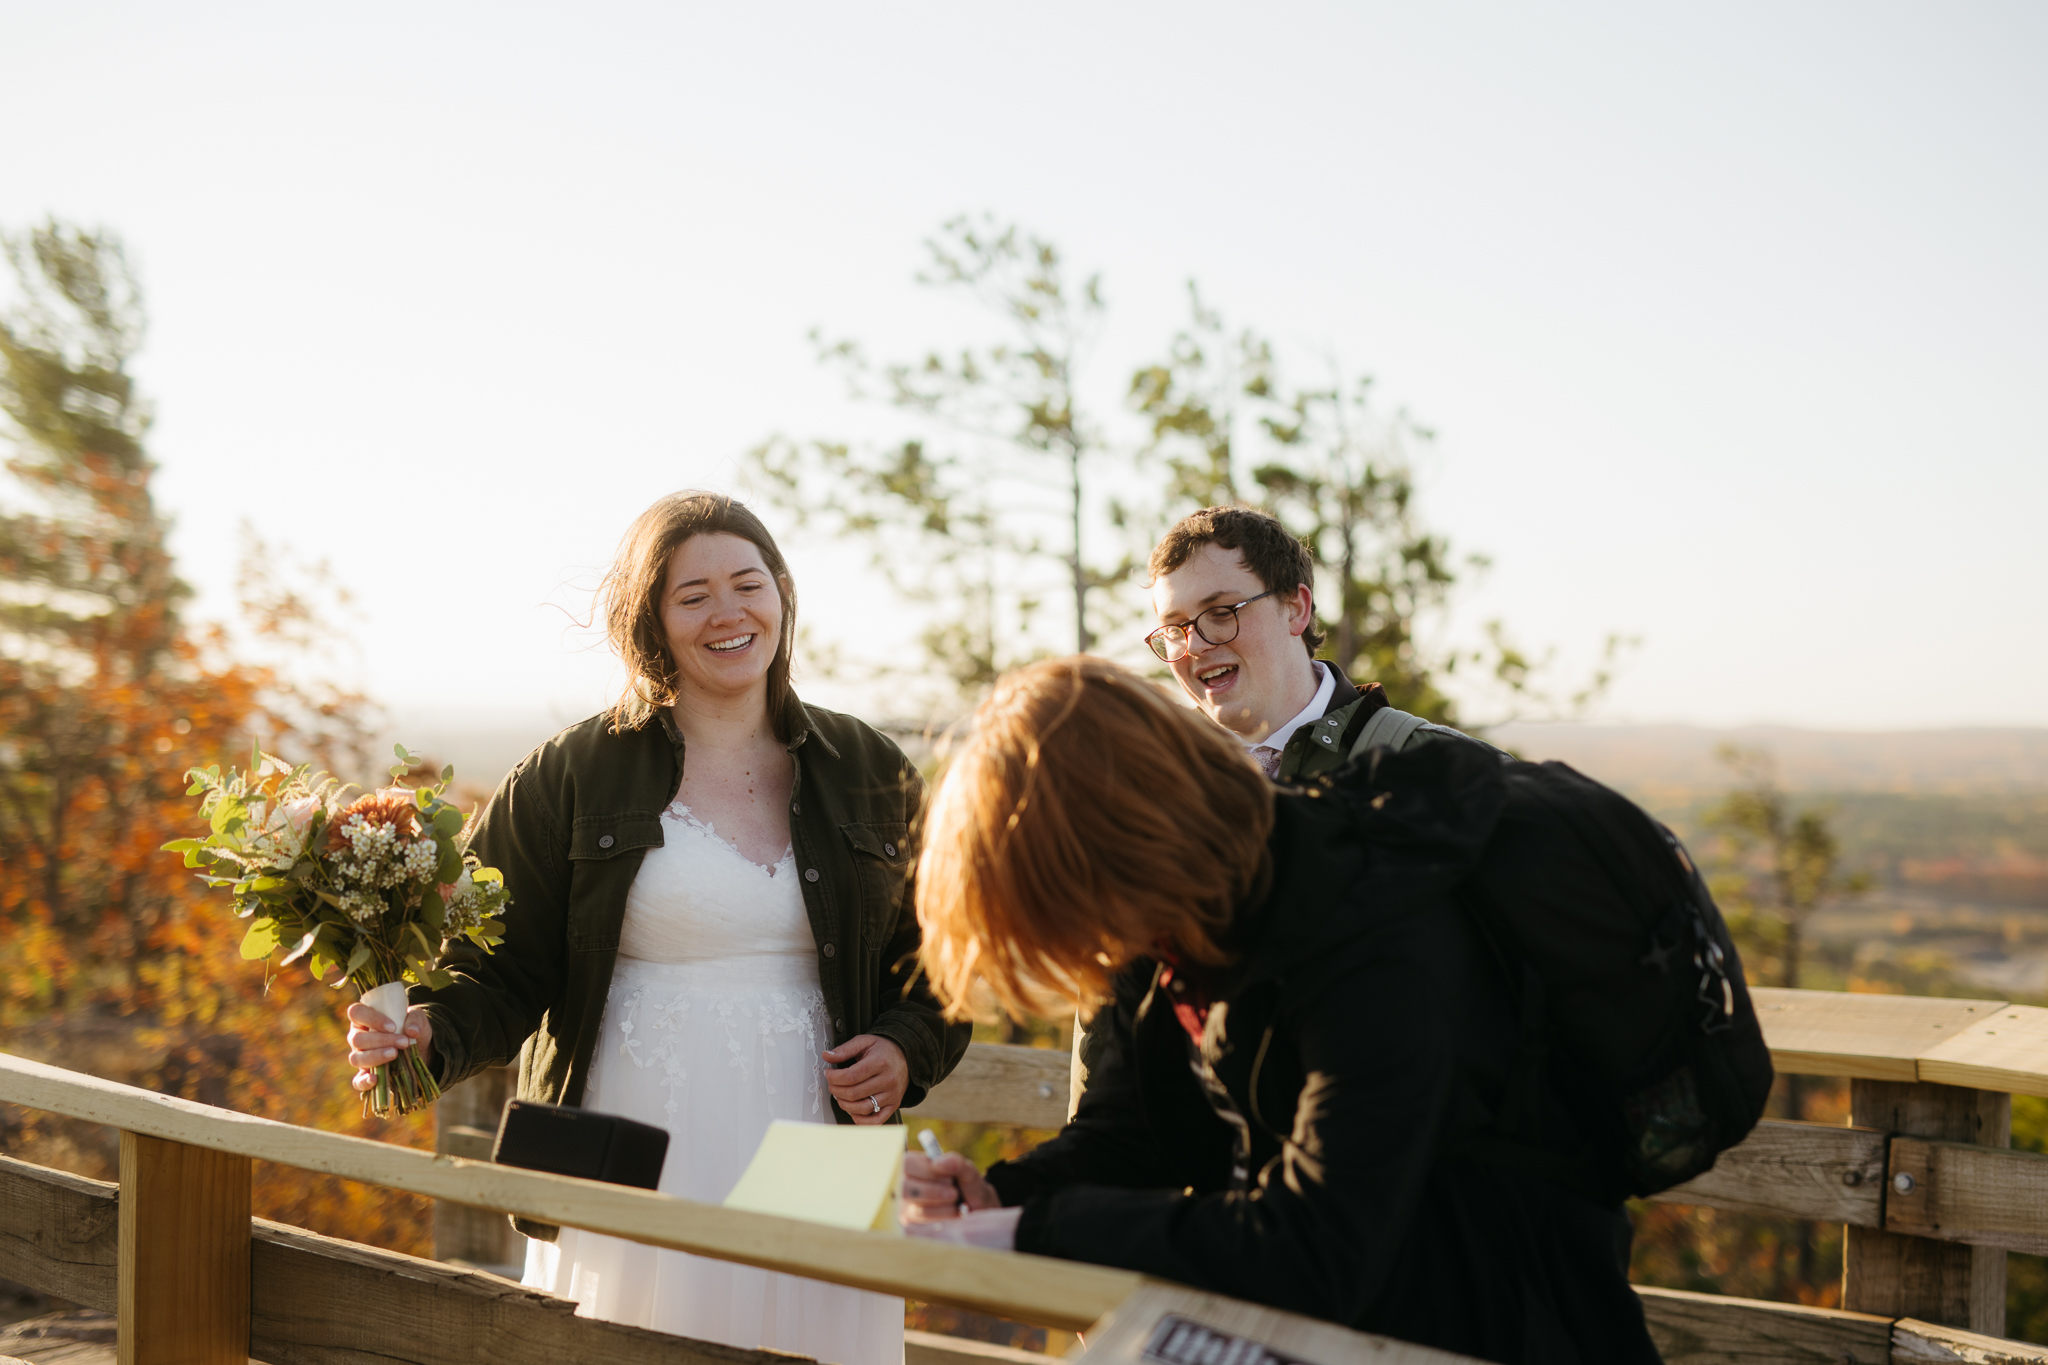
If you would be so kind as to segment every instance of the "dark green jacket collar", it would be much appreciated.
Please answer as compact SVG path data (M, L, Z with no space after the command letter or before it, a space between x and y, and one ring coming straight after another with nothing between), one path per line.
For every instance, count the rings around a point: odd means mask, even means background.
M1335 770L1347 760L1357 737L1373 714L1390 705L1383 687L1375 682L1358 689L1332 662L1323 659L1322 666L1332 671L1336 686L1321 721L1298 728L1283 750L1277 779L1284 783L1302 783Z
M780 729L791 735L784 747L793 754L815 735L827 755L837 760L842 756L828 736L813 727L810 708L801 703L792 688L788 696ZM678 771L680 771L680 757L685 747L685 740L670 707L652 708L649 724L656 719L678 756Z

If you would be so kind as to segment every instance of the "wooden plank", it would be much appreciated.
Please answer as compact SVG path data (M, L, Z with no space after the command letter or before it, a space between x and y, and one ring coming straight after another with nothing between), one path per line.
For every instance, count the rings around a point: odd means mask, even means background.
M1721 1365L1734 1360L1746 1365L1888 1365L1891 1358L1892 1320L1868 1314L1637 1286L1651 1334L1667 1365Z
M501 1114L513 1086L512 1068L489 1068L448 1089L434 1106L436 1152L474 1160L489 1160ZM433 1211L433 1243L435 1259L501 1268L523 1261L525 1251L524 1241L503 1216L446 1201L436 1201Z
M1323 1365L1479 1365L1473 1358L1340 1327L1335 1324L1157 1281L1147 1281L1128 1301L1086 1333L1084 1349L1066 1358L1092 1365L1134 1365L1143 1359L1172 1365L1213 1365L1220 1360L1252 1362L1261 1358L1242 1347L1233 1352L1222 1338L1236 1338L1278 1354Z
M112 1313L97 1310L75 1309L45 1314L0 1327L0 1361L23 1361L38 1365L116 1365L116 1321Z
M441 1365L446 1362L602 1359L633 1365L788 1365L797 1357L716 1346L572 1316L574 1305L497 1277L326 1238L284 1225L255 1220L252 1250L252 1352L273 1365ZM8 1278L97 1307L112 1309L117 1186L0 1157L0 1207L10 1211ZM1864 1324L1879 1318L1640 1288L1653 1332L1671 1361L1733 1358L1753 1362L1840 1360L1824 1351L1840 1346L1856 1361ZM2048 1350L1906 1319L1893 1328L1894 1361L2048 1365ZM912 1331L906 1334L906 1365L1045 1365L1051 1357ZM402 1352L375 1325L392 1320L413 1332L413 1345ZM76 1235L52 1236L65 1226L81 1229ZM1368 1360L1397 1361L1377 1350Z
M8 1212L0 1231L0 1277L88 1308L109 1312L117 1308L118 1224L118 1186L0 1156L0 1208Z
M902 1295L1066 1330L1085 1329L1135 1290L1141 1278L1130 1272L1044 1257L981 1251L928 1241L841 1229L681 1200L656 1192L453 1158L339 1134L320 1132L167 1097L0 1053L0 1099L146 1134L567 1226L894 1295Z
M1068 1115L1071 1062L1069 1054L1054 1050L1002 1044L973 1044L948 1078L930 1091L918 1107L904 1111L906 1118L1011 1124L1052 1131L1064 1126Z
M915 1330L906 1330L904 1334L904 1365L1053 1365L1059 1358L1047 1354Z
M805 1357L703 1342L651 1330L574 1316L575 1304L494 1275L376 1249L259 1219L254 1234L253 1317L247 1353L271 1365L467 1365L484 1360L502 1365L549 1365L561 1361L603 1361L610 1365L804 1365Z
M1913 1318L1995 1335L2004 1326L2006 1252L1852 1225L1845 1230L1844 1307L1858 1311ZM1858 1079L1851 1082L1851 1121L1901 1136L2009 1147L2011 1097L2007 1094L1924 1083L1909 1084ZM1888 1211L1895 1187L1888 1186Z
M1899 1136L1892 1140L1884 1227L1893 1232L2048 1256L2048 1156L1969 1144L1943 1143Z
M718 1345L574 1316L575 1304L492 1275L363 1246L265 1220L252 1220L250 1353L272 1365L472 1365L478 1359L513 1364L595 1358L624 1365L800 1365L802 1357ZM0 1267L6 1278L106 1311L115 1308L118 1186L0 1157L0 1207L9 1215L4 1244L22 1249ZM1036 1363L1050 1358L1017 1352ZM975 1365L934 1360L927 1365Z
M1920 1080L1919 1058L1936 1045L1982 1022L2005 1004L1995 1000L1942 999L1753 987L1751 993L1775 1067L1781 1072L1898 1081Z
M1922 1055L1919 1062L1920 1080L2048 1097L2048 1008L2008 1005L1978 1024L1948 1038Z
M2048 1349L2041 1346L1991 1337L1907 1318L1894 1323L1892 1361L1897 1365L2048 1365Z
M1886 1176L1886 1135L1872 1130L1810 1123L1766 1120L1739 1145L1721 1153L1711 1171L1653 1197L1660 1201L1874 1227L1882 1226L1883 1182Z
M250 1337L250 1216L251 1158L124 1130L121 1136L118 1275L119 1365L247 1365Z

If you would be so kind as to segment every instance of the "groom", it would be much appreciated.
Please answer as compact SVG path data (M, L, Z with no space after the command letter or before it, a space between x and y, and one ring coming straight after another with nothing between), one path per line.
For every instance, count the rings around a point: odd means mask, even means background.
M1395 750L1443 738L1471 741L1468 735L1392 708L1381 684L1353 685L1333 663L1313 657L1325 638L1313 621L1313 559L1308 548L1272 516L1244 507L1210 507L1188 515L1171 528L1153 550L1148 566L1158 627L1145 638L1157 657L1168 663L1181 686L1213 721L1239 738L1270 778L1301 783L1335 770L1354 755L1380 745Z

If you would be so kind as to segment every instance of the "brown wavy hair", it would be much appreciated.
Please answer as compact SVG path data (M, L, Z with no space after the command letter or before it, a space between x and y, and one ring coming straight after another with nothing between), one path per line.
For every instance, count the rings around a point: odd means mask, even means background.
M1169 945L1181 957L1215 965L1231 959L1218 940L1242 904L1262 891L1271 875L1266 843L1274 821L1273 789L1236 740L1135 673L1099 657L1075 656L1033 664L1004 676L974 715L971 730L938 785L926 818L916 891L921 964L951 1018L966 1016L969 990L980 979L1012 1016L1045 1011L1052 1000L1089 1007L1107 998L1112 975L1130 961Z
M1240 552L1248 569L1266 589L1289 598L1302 584L1314 589L1314 556L1309 545L1289 532L1277 518L1256 509L1239 506L1215 506L1192 512L1173 525L1156 545L1148 561L1148 576L1153 581L1183 566L1203 545L1214 544L1223 550ZM1312 615L1300 638L1309 656L1314 659L1327 637Z
M791 736L788 712L793 700L791 674L798 601L787 563L767 528L749 508L729 497L690 489L665 496L642 513L628 529L603 580L599 593L608 641L627 669L628 683L610 713L614 731L636 728L677 699L678 671L662 622L661 603L669 563L678 546L700 534L731 534L750 541L759 550L780 594L783 609L777 651L767 673L767 710L777 736L787 743Z

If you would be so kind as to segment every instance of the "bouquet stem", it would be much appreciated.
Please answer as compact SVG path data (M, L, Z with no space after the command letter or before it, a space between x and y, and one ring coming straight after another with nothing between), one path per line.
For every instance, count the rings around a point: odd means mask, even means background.
M381 1118L412 1113L431 1104L440 1097L441 1090L416 1048L402 1050L397 1058L375 1068L373 1089L365 1096L365 1111ZM362 991L360 999L402 1029L407 1010L406 984L402 981L390 981Z

